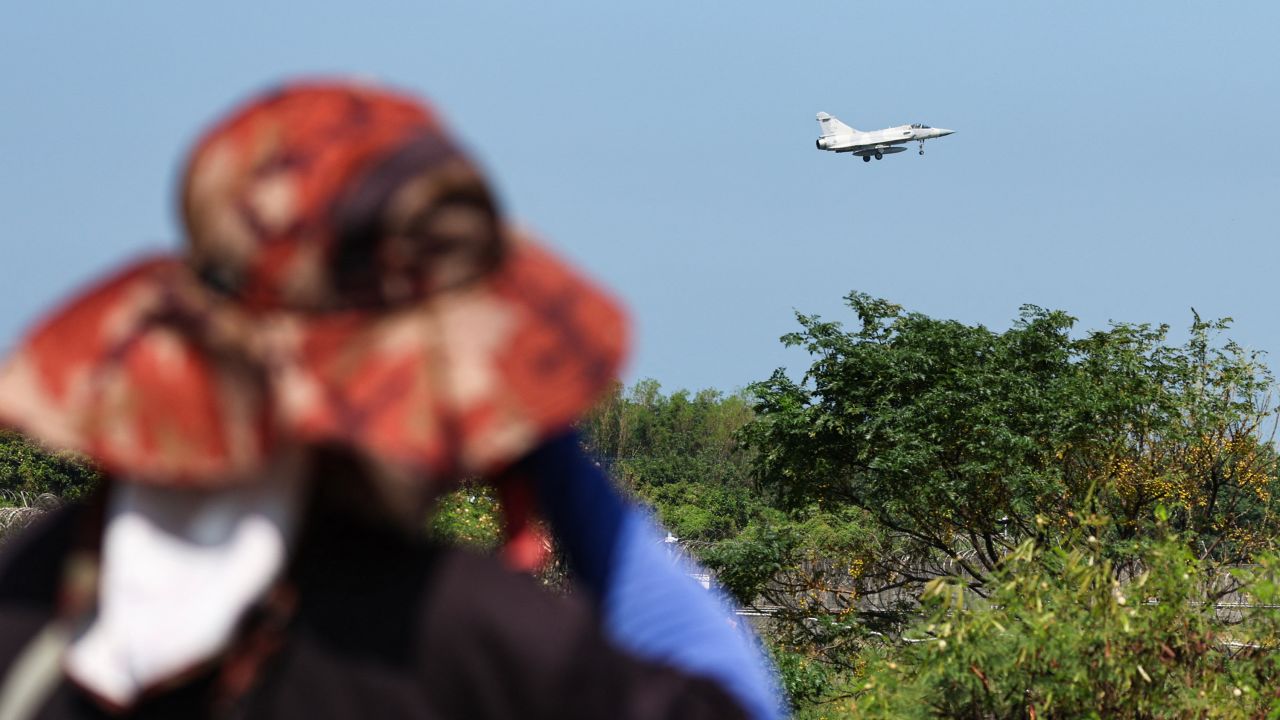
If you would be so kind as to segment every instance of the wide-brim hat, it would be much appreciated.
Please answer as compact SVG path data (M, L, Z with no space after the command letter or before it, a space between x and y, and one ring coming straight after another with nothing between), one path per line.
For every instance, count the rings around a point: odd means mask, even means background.
M195 146L182 177L181 203L188 247L182 252L135 262L71 299L35 328L0 368L0 421L52 446L85 453L110 473L133 483L213 487L260 478L276 459L298 449L335 443L408 470L425 485L495 472L571 425L615 379L626 348L626 321L617 303L544 247L505 221L484 178L423 103L397 92L362 84L323 81L294 84L254 99L211 128Z

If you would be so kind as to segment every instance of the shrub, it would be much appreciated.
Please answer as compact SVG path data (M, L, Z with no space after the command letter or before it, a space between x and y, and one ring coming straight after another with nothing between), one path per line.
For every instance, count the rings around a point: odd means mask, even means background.
M1241 618L1224 617L1210 600L1223 578L1188 549L1185 539L1171 533L1109 550L1098 540L1108 522L1094 519L1061 544L1022 543L995 574L989 597L981 598L955 577L931 581L923 596L925 619L908 632L898 652L873 662L848 710L864 718L1274 718L1275 685L1280 678L1272 652L1278 638L1276 609L1258 605ZM1275 595L1270 561L1260 566L1235 572L1233 581L1262 601Z
M39 495L49 494L65 500L76 499L91 491L101 479L100 473L82 456L66 452L49 452L15 432L0 430L0 506L26 506L32 504Z

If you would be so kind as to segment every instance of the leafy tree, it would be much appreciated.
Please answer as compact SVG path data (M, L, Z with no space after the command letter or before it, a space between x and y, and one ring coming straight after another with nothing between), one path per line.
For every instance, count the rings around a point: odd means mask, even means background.
M90 491L100 480L100 473L82 456L63 452L51 453L14 432L0 431L0 505L23 506L30 504L41 495L52 495L62 499L75 499Z
M754 416L745 394L724 395L711 389L692 393L682 390L666 395L656 380L641 380L627 392L620 384L579 423L585 449L602 461L623 489L653 508L662 524L698 549L708 543L736 536L762 504L750 481L750 455L737 440L738 433Z
M959 574L980 595L1002 562L1023 540L1070 529L1077 514L1095 505L1115 516L1118 538L1142 532L1156 504L1169 503L1176 526L1204 556L1233 563L1265 548L1279 528L1271 501L1277 482L1275 453L1258 433L1275 415L1265 398L1273 380L1257 356L1215 338L1226 322L1206 323L1196 317L1187 344L1169 345L1166 327L1121 324L1072 339L1073 317L1027 305L1011 329L1003 332L909 313L886 301L854 293L846 299L861 323L854 331L813 316L798 315L803 330L784 337L786 344L806 347L815 360L801 383L780 372L752 387L759 419L744 431L761 484L781 509L793 513L809 509L858 508L883 532L882 552L867 558L862 595L898 588L917 589L934 577Z
M846 299L859 320L854 328L799 314L801 328L783 341L807 349L814 361L800 382L781 371L748 389L757 415L740 433L764 510L756 511L743 531L702 552L722 583L742 601L772 612L771 634L795 708L823 716L856 697L877 697L861 689L866 677L897 678L884 663L920 669L923 644L900 640L920 615L920 596L954 591L975 619L1008 629L1012 618L989 613L1004 606L1021 614L1010 587L1025 595L1032 581L1066 593L1058 567L1044 559L1081 537L1093 537L1088 554L1076 557L1106 587L1151 577L1158 560L1177 554L1198 567L1159 593L1210 603L1254 588L1230 568L1267 557L1279 529L1273 501L1280 473L1270 435L1274 428L1273 379L1259 356L1221 338L1229 321L1206 322L1194 315L1187 342L1170 343L1167 327L1120 323L1099 331L1075 334L1073 317L1027 305L1005 332L907 312L890 302L855 293ZM947 710L937 704L961 691L958 685L909 683L885 705L907 716L908 696L944 717L1026 717L1026 708L961 703ZM1095 626L1087 639L1074 630L1090 616L1063 612L1044 631L1073 634L1062 657L1084 657L1088 642L1119 642L1115 624ZM980 641L989 665L1008 648L1014 637L996 628ZM1203 677L1225 682L1223 655L1204 650ZM1061 658L1047 672L1048 683L1078 681ZM1092 601L1079 594L1055 596L1064 608ZM925 599L934 619L959 611ZM1188 616L1168 620L1170 634L1187 629ZM1044 633L1019 639L1025 649L1049 640ZM1207 627L1217 620L1211 610L1195 617ZM1008 687L1033 687L1019 675ZM1034 547L1038 563L1020 561Z
M750 476L750 456L737 441L737 432L754 417L751 405L745 394L724 395L716 390L704 390L691 394L684 389L665 396L657 380L640 380L628 393L619 383L580 423L584 444L587 450L606 464L620 483L627 489L681 482L729 485L748 485Z
M79 497L90 491L101 480L98 471L82 457L69 453L51 453L14 432L0 431L0 544L12 534L27 526L45 511L56 506L62 501Z

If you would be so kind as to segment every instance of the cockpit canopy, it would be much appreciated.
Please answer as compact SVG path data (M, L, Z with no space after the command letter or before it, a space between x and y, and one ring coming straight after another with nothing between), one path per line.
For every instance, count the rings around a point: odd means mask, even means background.
M918 123L913 123L910 127L914 129L931 129L930 126Z

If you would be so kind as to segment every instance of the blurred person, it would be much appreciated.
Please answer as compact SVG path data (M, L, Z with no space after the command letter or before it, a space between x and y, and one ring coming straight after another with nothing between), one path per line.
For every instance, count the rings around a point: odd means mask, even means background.
M487 181L423 102L394 91L363 84L317 81L292 84L248 102L208 130L190 154L180 186L185 252L138 261L74 298L42 323L0 368L0 421L53 447L87 454L108 478L90 502L63 508L7 545L0 560L0 719L93 717L770 718L780 714L774 680L758 646L717 596L704 590L671 558L645 515L625 501L581 448L571 426L614 378L626 348L626 322L615 302L503 217ZM431 543L420 532L424 514L440 494L475 476L496 484L503 495L508 535L505 557L484 556ZM564 597L542 590L526 572L542 550L529 519L543 517L569 561L580 591Z

